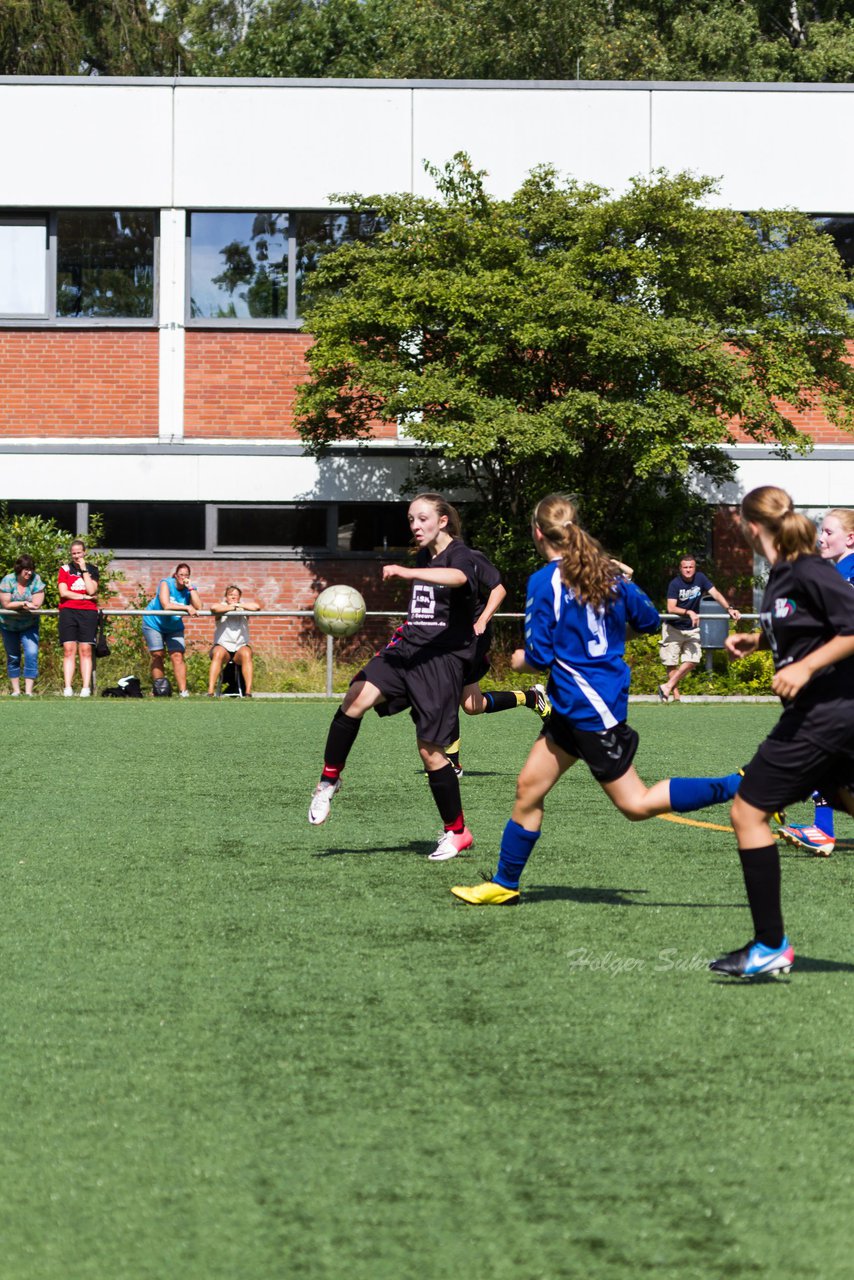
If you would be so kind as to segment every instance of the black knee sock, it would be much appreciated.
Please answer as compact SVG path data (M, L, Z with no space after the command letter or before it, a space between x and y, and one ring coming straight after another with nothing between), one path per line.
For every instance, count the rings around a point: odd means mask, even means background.
M484 694L484 713L492 713L515 708L526 703L523 695L514 691L492 691Z
M459 782L453 767L450 763L438 770L428 772L428 779L432 795L446 829L463 831L464 823Z
M324 776L337 777L343 769L361 726L361 719L348 716L339 708L335 714L329 728L324 755Z
M779 853L776 843L759 848L749 849L739 849L739 853L753 922L755 939L769 947L778 948L784 939L784 929L780 896L781 878Z

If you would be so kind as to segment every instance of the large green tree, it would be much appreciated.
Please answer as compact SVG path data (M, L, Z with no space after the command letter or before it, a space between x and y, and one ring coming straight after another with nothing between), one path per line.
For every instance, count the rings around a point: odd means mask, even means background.
M376 421L401 422L428 462L445 459L446 477L475 493L478 529L509 567L519 564L526 516L537 496L557 487L581 496L587 523L616 553L654 574L690 537L702 512L691 481L700 472L722 481L730 469L720 445L733 437L733 422L750 439L807 448L786 407L820 404L833 421L854 426L854 372L846 360L852 290L833 243L806 216L790 211L743 215L713 206L714 182L682 174L635 180L622 196L562 179L550 168L537 168L509 201L489 198L482 175L461 155L435 176L438 196L347 196L356 208L377 210L382 228L372 241L345 245L324 257L309 283L310 379L300 392L298 408L303 439L318 452L341 440L367 440Z
M854 0L616 0L473 0L164 0L160 10L169 26L182 32L190 60L184 62L195 74L212 75L539 79L648 79L668 80L849 81L854 79Z
M162 7L149 0L3 0L0 4L0 75L66 75L89 74L114 75L147 75L174 74L180 66L181 47L173 25L157 20Z

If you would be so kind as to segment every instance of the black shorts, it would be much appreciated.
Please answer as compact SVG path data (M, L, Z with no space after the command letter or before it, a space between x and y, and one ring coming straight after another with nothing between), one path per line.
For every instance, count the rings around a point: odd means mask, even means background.
M745 769L738 793L749 805L768 813L778 812L790 804L807 799L817 790L831 802L839 789L854 782L854 724L847 739L834 741L832 746L799 736L796 726L782 720L762 743Z
M490 637L486 633L478 637L474 654L465 666L463 683L464 687L470 684L476 684L487 674L491 665L489 657Z
M67 608L59 610L58 633L60 643L73 642L94 645L96 638L98 622L98 610L85 610Z
M624 775L631 767L639 745L639 734L624 721L613 728L599 731L582 730L573 726L569 720L552 711L543 727L541 735L550 739L566 753L585 762L594 778L601 783L615 781Z
M381 690L386 700L375 708L378 715L394 715L409 708L419 740L445 747L455 742L459 736L459 703L463 685L465 661L455 652L427 652L404 665L384 652L371 659L352 681L367 680Z

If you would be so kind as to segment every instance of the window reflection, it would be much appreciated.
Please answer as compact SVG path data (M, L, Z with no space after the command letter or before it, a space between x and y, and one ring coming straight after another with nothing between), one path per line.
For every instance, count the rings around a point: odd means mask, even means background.
M302 314L306 283L324 255L343 244L371 240L380 228L380 218L373 213L347 211L343 212L326 211L322 212L303 212L297 216L296 239L296 299L297 315Z
M154 315L154 259L155 215L153 211L114 211L88 210L57 213L57 316L148 318Z
M209 319L287 319L288 315L289 215L281 212L214 212L191 214L190 237L191 317Z

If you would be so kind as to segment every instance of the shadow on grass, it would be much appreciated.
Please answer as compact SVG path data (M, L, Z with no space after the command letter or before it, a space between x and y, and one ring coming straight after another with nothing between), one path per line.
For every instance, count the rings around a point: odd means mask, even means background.
M643 889L594 888L545 885L524 887L523 901L528 904L542 901L563 900L588 905L615 905L628 906L651 905L634 901L628 895L647 894L649 890Z
M836 973L854 973L854 964L796 954L794 966L795 978L811 974ZM717 985L735 987L745 989L756 986L782 985L789 986L791 979L787 976L759 975L750 979L719 977L714 977L713 982Z
M334 857L342 857L373 856L379 854L395 854L407 857L416 856L425 858L435 847L435 842L420 842L412 842L406 846L401 845L387 846L373 845L369 847L358 848L342 846L338 847L330 847L313 851L311 856L318 859Z
M794 968L797 974L808 973L854 972L854 964L827 959L805 956L796 952Z
M534 903L541 901L558 900L570 901L586 905L609 905L654 908L701 909L716 908L746 908L747 903L692 902L694 903L651 901L636 901L634 896L649 894L649 889L593 888L560 886L532 886L523 888L523 902Z

